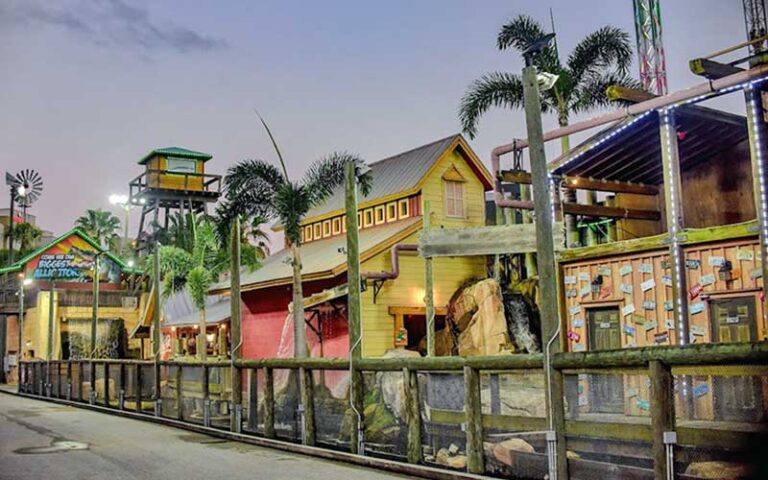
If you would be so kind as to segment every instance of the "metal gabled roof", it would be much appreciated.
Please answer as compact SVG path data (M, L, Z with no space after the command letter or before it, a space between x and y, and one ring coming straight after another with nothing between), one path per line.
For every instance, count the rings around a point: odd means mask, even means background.
M149 159L159 155L198 159L206 161L211 159L213 155L206 153L179 147L166 147L154 149L137 162L140 164L146 164Z
M332 277L346 270L347 257L345 252L346 244L346 235L338 235L324 240L314 241L301 246L302 281ZM241 273L241 290L244 291L262 288L273 285L288 284L292 282L291 250L286 248L269 256L257 271ZM359 230L359 247L362 260L378 247L384 246L397 241L402 237L412 234L421 226L422 217L413 217L408 219L380 226ZM230 285L228 280L213 285L210 290L213 294L227 291Z

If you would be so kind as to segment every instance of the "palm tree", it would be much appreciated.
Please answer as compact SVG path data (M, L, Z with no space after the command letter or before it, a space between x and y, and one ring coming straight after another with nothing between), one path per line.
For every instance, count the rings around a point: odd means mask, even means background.
M120 225L120 219L110 212L99 209L94 210L88 209L85 214L77 219L75 225L81 228L101 245L107 247L116 235Z
M632 51L629 34L620 28L605 26L588 35L577 44L564 64L561 62L556 43L547 47L532 61L539 71L557 75L558 79L552 88L541 93L542 113L556 113L560 127L567 126L571 115L607 106L610 102L605 91L610 85L617 85L632 88L641 88L640 83L629 76L628 72L632 59ZM469 86L460 103L459 117L464 131L471 139L475 137L480 116L493 106L520 109L524 107L522 78L518 75L504 72L494 72L483 75ZM546 33L541 24L529 16L519 15L502 26L497 38L498 50L514 49L521 53ZM569 215L566 219L567 228L571 240L575 234L575 218ZM562 136L561 149L563 154L570 149L569 136ZM575 191L566 190L566 200L575 201Z
M186 288L190 295L192 302L199 312L199 332L197 342L198 357L204 361L207 355L206 338L206 302L210 286L218 276L228 265L220 259L214 224L206 219L200 222L192 221L193 239L191 251L174 245L160 246L160 269L164 284L163 293L165 298Z
M542 112L557 114L559 126L567 126L571 114L590 111L608 105L609 100L605 92L608 86L617 85L633 88L640 88L640 83L629 76L628 71L632 61L632 51L629 33L619 28L606 26L588 35L577 44L564 65L561 63L556 44L546 47L533 61L538 70L560 76L553 87L542 93ZM519 75L505 72L494 72L485 75L471 84L462 98L459 115L463 130L470 138L475 138L479 117L491 107L523 108L523 93L522 80ZM520 15L502 26L497 38L498 50L514 49L522 52L535 41L545 35L542 25L529 16ZM568 140L565 136L562 145L564 151L568 150Z
M270 139L280 161L281 169L261 160L244 160L229 168L225 180L226 198L219 210L220 217L232 219L238 214L250 219L258 219L259 225L265 221L279 220L284 227L286 240L292 250L293 288L294 357L301 358L308 356L304 328L304 316L300 253L301 233L301 221L310 209L325 202L335 190L344 184L346 163L354 163L363 195L369 194L372 179L361 158L347 152L335 152L313 163L299 183L289 178L284 160L275 139L263 118L259 117Z
M36 243L42 236L42 230L30 223L26 222L22 222L14 227L12 235L12 240L19 243L19 247L20 253L26 252L32 249Z

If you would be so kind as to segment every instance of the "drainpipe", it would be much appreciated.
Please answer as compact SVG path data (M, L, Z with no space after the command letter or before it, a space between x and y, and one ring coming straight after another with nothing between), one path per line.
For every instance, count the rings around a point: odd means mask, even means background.
M682 90L663 96L655 97L645 101L616 110L581 122L551 130L542 136L545 142L645 113L652 110L656 110L676 104L709 96L709 94L738 89L746 82L763 79L768 73L768 64L765 64L715 80L708 81L690 88ZM496 205L502 208L533 209L532 202L505 199L501 191L500 168L500 156L521 149L528 147L528 139L516 139L511 143L502 145L493 149L491 155L492 170L495 178L494 187L494 197Z
M391 255L392 271L370 272L362 272L361 277L365 279L380 280L384 280L395 279L399 277L400 270L399 259L399 253L403 251L411 251L413 252L418 251L418 245L414 244L407 244L397 243L391 249Z

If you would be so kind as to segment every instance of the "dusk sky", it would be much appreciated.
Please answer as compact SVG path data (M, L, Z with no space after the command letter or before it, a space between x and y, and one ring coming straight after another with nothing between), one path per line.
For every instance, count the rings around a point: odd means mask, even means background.
M520 71L523 62L515 52L497 52L494 41L500 24L517 14L526 13L549 25L549 7L553 7L560 52L566 56L579 39L607 23L627 29L634 43L632 0L471 1L467 0L305 1L74 0L70 1L0 0L0 172L31 168L40 171L46 184L42 197L31 209L41 227L61 234L88 208L111 208L107 200L110 193L127 193L128 181L143 171L135 162L155 147L179 146L214 154L207 171L224 174L228 165L247 157L277 161L254 112L255 107L265 116L283 150L291 175L300 176L309 162L336 149L349 149L371 162L460 131L457 115L459 100L471 81L487 71ZM661 0L670 92L703 82L688 71L688 61L745 40L741 0ZM486 164L492 147L526 135L522 112L495 110L481 120L479 137L470 143ZM0 207L7 207L7 190L3 184ZM740 112L738 101L723 104ZM545 127L554 127L553 119L546 118Z

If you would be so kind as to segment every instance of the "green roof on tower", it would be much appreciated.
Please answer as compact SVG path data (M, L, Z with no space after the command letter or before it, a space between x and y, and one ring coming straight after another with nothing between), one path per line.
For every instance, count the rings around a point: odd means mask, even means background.
M156 156L168 156L198 159L205 161L212 159L212 155L207 153L195 151L178 147L167 147L163 148L154 149L137 162L142 165L146 164L150 159Z

